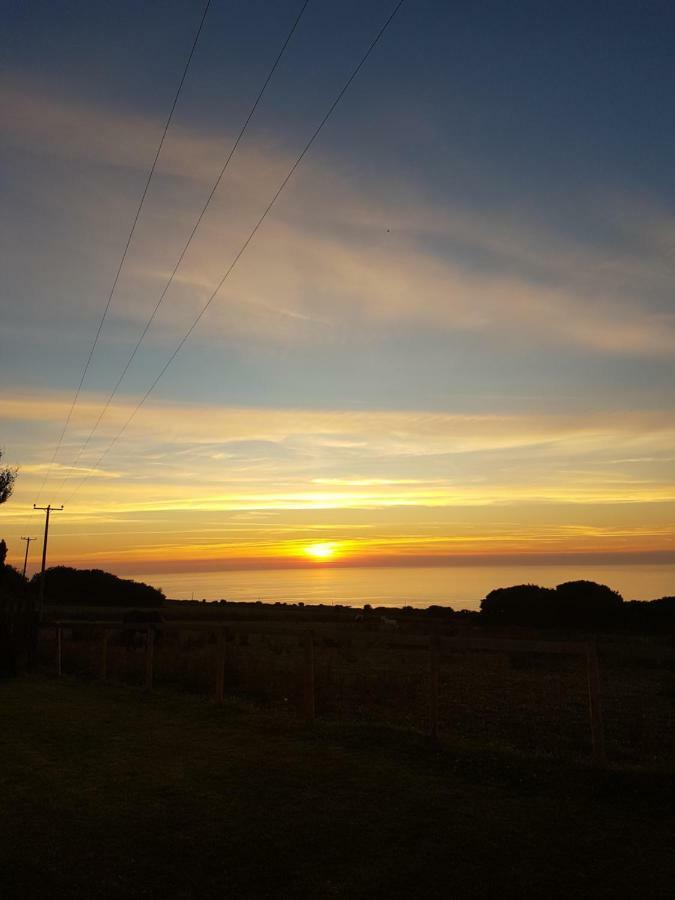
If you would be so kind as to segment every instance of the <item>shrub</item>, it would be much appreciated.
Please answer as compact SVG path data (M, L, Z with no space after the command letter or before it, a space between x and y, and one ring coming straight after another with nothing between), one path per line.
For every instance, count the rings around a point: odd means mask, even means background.
M45 594L46 602L67 605L153 607L161 606L165 598L161 591L149 585L128 579L123 579L101 570L80 570L68 567L58 566L46 570ZM30 582L33 587L39 587L41 576L37 573Z
M481 602L481 617L494 624L511 625L546 625L551 624L554 617L553 610L555 606L555 591L532 584L523 584L492 590Z
M560 584L554 590L531 584L527 584L495 589L488 594L481 603L481 617L493 624L547 627L597 628L620 624L623 599L620 594L606 586L589 581L580 580Z
M652 601L631 601L624 604L623 619L625 626L633 630L671 633L675 631L675 596L666 596Z
M556 587L558 624L571 626L592 627L606 627L618 623L623 603L623 599L621 595L607 586L590 581L581 580L562 583Z

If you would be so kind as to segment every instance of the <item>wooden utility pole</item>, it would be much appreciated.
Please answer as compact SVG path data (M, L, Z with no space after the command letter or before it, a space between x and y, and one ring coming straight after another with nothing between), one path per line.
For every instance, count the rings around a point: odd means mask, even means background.
M107 681L108 661L108 644L110 636L110 632L108 629L104 629L102 637L101 652L100 676L103 681Z
M152 626L148 626L146 630L145 666L145 677L144 686L146 690L151 691L153 688L155 631Z
M304 635L303 697L303 708L305 721L312 724L315 721L316 715L315 672L314 634L310 631Z
M596 765L603 766L607 763L602 708L600 670L598 653L597 640L593 640L586 644L587 669L590 719L592 744L592 752L593 760Z
M39 603L41 612L44 606L45 576L46 562L47 546L50 516L52 511L62 511L64 508L62 504L60 507L52 507L51 504L45 507L39 507L34 504L34 510L45 511L46 515L45 520L45 525L43 545L40 586L40 596Z
M217 703L223 704L224 700L225 674L226 650L226 636L225 629L222 627L217 630L216 653L216 679L215 694Z
M433 740L437 740L439 733L439 688L440 656L441 643L439 633L434 633L429 637L430 664L429 668L430 686L429 711L429 732Z
M31 541L35 540L36 538L32 536L21 536L21 540L26 542L26 546L25 555L22 574L25 579L26 572L28 556L29 552L29 548Z

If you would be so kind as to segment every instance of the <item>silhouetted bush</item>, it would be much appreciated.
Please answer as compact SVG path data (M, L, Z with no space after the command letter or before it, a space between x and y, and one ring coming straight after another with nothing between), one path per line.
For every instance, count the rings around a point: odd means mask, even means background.
M556 595L554 590L531 584L523 584L492 590L481 602L481 617L492 624L507 625L549 625L555 618Z
M68 567L58 566L46 570L45 595L46 602L63 605L157 607L163 603L165 596L160 590L146 584L127 579L123 579L101 570L80 570ZM38 590L41 576L37 574L32 579L31 586Z
M575 581L561 584L554 589L528 584L496 589L490 592L481 603L481 617L491 624L545 627L602 628L620 625L623 602L621 595L606 586L588 581Z
M624 604L623 615L624 624L628 629L637 631L675 633L675 597L667 596L651 601L631 601Z
M556 624L575 627L605 627L619 624L623 603L623 599L621 595L607 586L590 581L580 580L563 583L557 586L555 592L558 600L556 612L557 618Z
M434 604L429 606L424 611L427 616L432 618L443 619L452 618L454 615L454 609L449 606L442 606Z
M652 620L655 624L659 623L663 625L668 625L671 630L675 625L675 596L667 596L654 600L649 603L650 613Z
M0 678L15 676L21 668L25 668L28 663L31 649L35 645L36 633L32 610L27 590L27 582L17 570L8 565L0 565Z
M9 565L0 564L0 594L15 598L22 598L26 595L28 583L26 579L13 567Z

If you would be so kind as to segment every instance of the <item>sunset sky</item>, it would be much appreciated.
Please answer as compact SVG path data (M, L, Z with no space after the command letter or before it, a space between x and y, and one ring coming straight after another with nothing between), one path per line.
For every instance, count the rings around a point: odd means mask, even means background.
M287 567L536 563L675 564L675 200L674 159L675 10L671 3L510 3L406 1L197 327L118 442L100 459L220 280L334 98L396 4L391 0L311 0L146 338L88 447L82 446L161 293L205 199L301 6L297 0L212 1L83 389L53 467L52 458L103 311L202 11L198 2L9 3L3 15L0 162L2 249L0 357L0 448L21 469L14 497L0 509L0 530L15 565L23 558L19 535L41 535L42 520L32 503L66 505L53 519L49 561L131 574Z

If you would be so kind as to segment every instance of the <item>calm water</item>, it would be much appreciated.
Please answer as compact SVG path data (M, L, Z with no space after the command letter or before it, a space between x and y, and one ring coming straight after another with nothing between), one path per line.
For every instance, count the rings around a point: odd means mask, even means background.
M448 604L458 608L477 609L481 598L492 588L530 582L550 587L567 580L586 579L607 584L628 599L648 599L675 594L675 565L644 565L640 566L584 566L413 568L366 568L334 569L324 568L271 571L248 571L144 575L132 576L162 588L170 598L189 599L194 592L195 599L214 599L280 601L314 603L340 603L357 606L367 603L385 606Z

